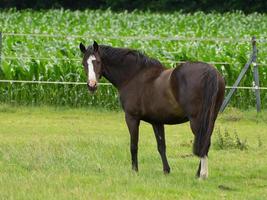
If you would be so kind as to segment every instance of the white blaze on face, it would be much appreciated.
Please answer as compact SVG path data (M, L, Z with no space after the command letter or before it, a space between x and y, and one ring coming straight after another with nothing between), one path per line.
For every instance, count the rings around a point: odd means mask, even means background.
M94 87L96 84L96 75L94 70L93 63L92 61L97 59L95 57L94 55L90 55L87 61L88 67L88 80L89 86Z

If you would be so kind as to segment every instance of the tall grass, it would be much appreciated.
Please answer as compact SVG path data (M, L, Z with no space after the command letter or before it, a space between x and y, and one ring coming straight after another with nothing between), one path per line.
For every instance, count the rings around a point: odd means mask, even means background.
M158 59L168 67L176 66L176 61L195 60L205 61L226 62L230 64L215 65L224 76L228 85L232 85L251 54L251 42L238 42L233 39L245 38L250 39L253 34L259 39L264 39L266 35L267 23L267 14L256 14L245 15L240 12L220 14L215 13L207 14L200 12L189 14L174 13L170 14L162 14L146 12L128 12L115 13L111 11L94 11L90 10L80 11L59 10L37 11L27 10L23 11L9 10L1 10L0 15L1 32L24 33L42 33L62 35L84 35L84 38L59 37L3 36L3 56L21 57L13 60L3 58L0 70L0 79L32 80L67 81L85 81L86 78L80 61L69 59L82 59L78 47L80 41L89 44L95 39L101 44L138 49L153 57ZM95 95L89 97L86 86L57 86L51 85L5 84L0 83L1 102L23 104L45 104L78 106L91 105L109 108L118 108L117 94L112 86L101 86ZM109 35L116 36L146 36L150 35L164 37L174 36L191 37L213 37L232 38L233 42L211 41L177 41L155 40L110 39ZM230 104L240 108L247 108L255 105L254 92L249 90L239 90ZM267 81L267 62L266 58L267 48L266 43L258 43L258 60L262 65L259 70L261 86L267 86ZM251 69L240 84L246 86L252 86L253 77ZM267 106L267 96L265 91L261 91L263 106ZM45 57L53 60L41 60ZM33 57L27 60L26 57Z

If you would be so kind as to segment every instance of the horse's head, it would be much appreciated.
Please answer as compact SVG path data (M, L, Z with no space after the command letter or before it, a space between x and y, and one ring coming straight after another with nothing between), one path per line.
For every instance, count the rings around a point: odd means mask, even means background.
M82 63L84 67L84 69L87 75L87 84L89 91L94 92L97 88L97 84L102 74L102 66L100 57L99 52L99 47L97 43L97 42L94 41L93 45L88 47L86 50L86 48L81 42L80 45L80 49L83 54L83 59Z

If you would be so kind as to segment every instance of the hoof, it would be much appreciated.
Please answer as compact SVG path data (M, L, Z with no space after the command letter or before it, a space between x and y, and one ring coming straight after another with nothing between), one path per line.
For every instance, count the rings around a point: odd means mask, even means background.
M199 180L204 180L208 178L208 173L200 173L199 178Z
M166 175L170 173L170 168L166 168L168 169L164 169L163 171L165 175Z
M137 172L138 172L138 168L136 167L132 167L132 171Z

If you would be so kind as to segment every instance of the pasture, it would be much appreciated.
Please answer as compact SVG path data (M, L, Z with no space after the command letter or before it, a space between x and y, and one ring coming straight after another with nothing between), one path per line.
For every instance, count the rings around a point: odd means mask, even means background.
M151 127L145 123L141 123L139 149L139 173L132 172L130 163L129 140L129 134L124 119L124 113L90 108L74 109L63 107L17 107L5 105L0 105L0 199L116 199L267 199L267 159L266 155L267 147L267 124L266 111L258 115L253 111L241 111L234 109L227 109L226 113L220 115L212 138L212 145L209 155L209 165L210 171L208 180L200 181L194 178L199 160L192 155L192 144L193 135L190 130L188 123L172 126L166 126L167 153L172 172L168 175L163 175L161 160L156 148L156 142ZM241 150L232 145L225 145L223 149L218 148L219 134L224 135L224 131L228 133L230 140L236 140L236 134L241 143L245 143L245 149Z
M192 155L192 144L193 136L188 123L172 126L166 126L167 155L171 169L170 175L163 175L161 160L158 153L152 127L145 123L141 123L139 146L139 173L132 172L131 167L129 144L129 135L124 119L124 114L120 109L117 92L113 86L100 86L95 95L89 95L86 85L10 83L0 83L0 199L141 199L267 199L267 111L267 90L261 90L262 112L257 115L254 107L255 103L254 90L239 89L230 104L239 109L227 108L225 113L220 114L212 138L212 144L209 154L209 179L201 182L194 177L200 160ZM73 11L60 9L35 11L10 9L0 11L1 45L0 80L45 81L85 83L86 77L81 62L79 42L89 45L95 39L100 44L137 49L159 60L168 68L175 67L177 63L189 60L209 62L219 70L224 77L228 86L232 85L251 54L251 37L256 36L257 40L260 86L266 88L267 80L266 39L267 15L255 13L247 15L241 12L226 13L222 14L214 13L207 14L200 12L186 14L178 12L169 13L133 12L119 12L96 10ZM251 69L241 82L241 86L252 86L253 77Z

